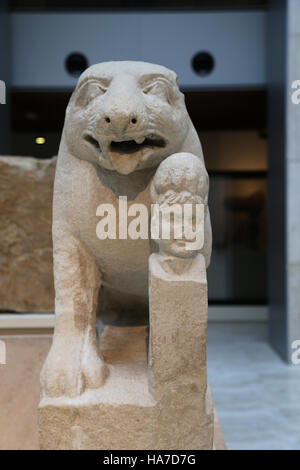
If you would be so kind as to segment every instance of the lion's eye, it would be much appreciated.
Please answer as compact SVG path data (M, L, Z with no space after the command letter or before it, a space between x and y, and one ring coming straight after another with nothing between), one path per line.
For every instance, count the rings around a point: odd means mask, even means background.
M99 96L103 95L106 91L106 88L99 83L97 82L90 82L83 86L79 93L76 103L77 106L83 107L87 106L90 102Z
M157 96L159 98L168 101L168 89L167 85L159 81L157 81L145 87L143 91L145 94Z

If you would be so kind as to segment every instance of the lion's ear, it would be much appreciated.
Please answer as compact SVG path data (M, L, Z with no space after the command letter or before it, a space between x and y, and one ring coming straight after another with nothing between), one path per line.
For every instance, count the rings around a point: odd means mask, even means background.
M170 69L168 69L169 73L169 78L171 78L171 81L172 79L174 85L178 87L178 78L177 73Z
M76 98L75 97L77 93L77 86L73 91L69 100L66 110L66 113L67 115L70 110Z
M177 86L179 85L178 82L178 77L176 73L174 71L173 73L173 78Z

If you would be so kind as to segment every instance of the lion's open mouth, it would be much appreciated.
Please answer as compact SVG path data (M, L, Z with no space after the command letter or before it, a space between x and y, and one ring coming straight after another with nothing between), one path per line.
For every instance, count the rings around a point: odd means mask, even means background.
M115 141L111 141L109 147L109 151L121 155L128 155L136 153L145 148L161 148L166 147L167 143L161 136L157 136L153 135L133 140ZM94 146L95 150L101 151L100 145L98 141L90 134L85 134L84 139L89 143Z
M135 140L122 141L120 142L112 141L110 145L110 151L122 155L126 155L135 153L145 148L153 148L157 147L162 148L166 146L166 141L159 137L153 136L142 139L139 140L141 141Z
M90 134L85 134L84 137L85 140L92 145L98 150L100 150L100 146L98 141Z

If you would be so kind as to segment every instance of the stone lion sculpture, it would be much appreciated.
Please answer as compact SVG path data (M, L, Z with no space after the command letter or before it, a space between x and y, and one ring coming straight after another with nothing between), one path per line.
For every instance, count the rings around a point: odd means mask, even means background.
M99 388L104 382L109 370L99 353L96 331L96 313L100 316L108 311L126 316L126 312L148 312L148 259L155 246L149 239L136 239L124 238L99 240L96 234L97 208L100 204L111 204L116 208L117 220L121 217L118 213L119 196L127 196L128 206L137 203L144 204L150 210L151 201L150 189L156 170L164 160L176 153L174 173L181 153L185 154L185 168L189 163L189 153L191 162L190 168L203 172L204 196L207 200L208 181L199 139L186 109L183 94L179 91L176 74L165 67L142 62L125 61L101 63L88 68L80 77L67 109L60 147L54 187L53 228L56 325L53 343L43 368L41 376L41 387L43 396L56 397L63 396L76 397L85 390ZM203 252L208 266L211 250L211 232L208 208L205 217L205 241ZM199 161L199 166L195 162L195 156ZM183 175L177 172L180 180Z

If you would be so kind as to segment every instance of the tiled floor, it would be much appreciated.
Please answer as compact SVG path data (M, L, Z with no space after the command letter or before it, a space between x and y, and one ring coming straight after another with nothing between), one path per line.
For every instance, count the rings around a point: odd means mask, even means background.
M258 323L246 324L240 323L232 324L210 323L208 327L208 375L213 394L215 405L228 448L233 449L300 449L300 366L288 366L282 362L269 346L267 340L267 328L265 324ZM49 348L51 336L5 337L7 345L7 365L0 368L0 449L28 449L37 448L37 406L39 399L39 371Z
M300 366L289 366L284 363L269 346L267 341L268 337L267 325L262 323L253 323L249 324L237 323L233 324L211 323L208 327L208 376L210 385L212 389L215 404L228 449L300 449Z
M52 339L51 335L21 335L13 336L0 334L0 340L4 341L6 346L6 365L0 364L0 450L33 449L38 449L38 416L37 409L39 401L39 374L50 346ZM217 450L222 450L226 448L218 422L215 416L215 446Z

